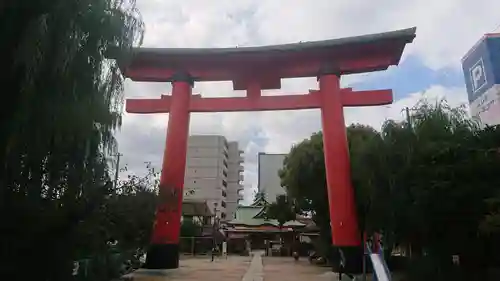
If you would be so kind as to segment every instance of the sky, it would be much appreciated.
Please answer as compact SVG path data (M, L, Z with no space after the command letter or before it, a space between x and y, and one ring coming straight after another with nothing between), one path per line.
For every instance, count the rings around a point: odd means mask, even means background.
M342 87L352 87L356 90L392 88L394 92L394 103L389 106L350 108L344 110L346 124L357 123L370 125L378 130L386 119L403 119L402 109L412 107L422 98L433 99L446 99L450 105L455 106L468 103L460 62L463 55L486 33L500 32L500 1L486 0L405 0L381 0L375 1L357 0L343 1L321 0L219 0L215 1L197 0L138 0L138 6L146 27L143 47L175 47L179 48L253 46L324 40L417 27L417 38L405 50L400 65L383 72L346 76L341 79ZM257 156L258 152L275 153L287 153L293 144L298 143L321 129L320 116L318 110L267 112L205 113L191 114L190 134L213 134L224 135L231 141L238 141L245 157L244 190L245 203L251 201L257 185ZM151 162L154 167L160 168L165 141L168 114L138 115L124 113L122 129L116 134L122 165L126 165L128 172L140 175L146 172L146 162ZM166 83L140 83L127 79L125 86L125 98L142 97L159 98L161 94L169 93L172 87ZM233 91L231 82L197 83L192 91L203 96L241 96L245 93ZM283 80L281 89L275 93L302 92L317 88L316 78Z

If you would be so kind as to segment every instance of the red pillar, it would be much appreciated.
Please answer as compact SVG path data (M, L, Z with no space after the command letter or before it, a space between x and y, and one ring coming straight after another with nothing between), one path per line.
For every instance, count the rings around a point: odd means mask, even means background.
M162 269L177 268L179 264L179 239L183 191L190 116L189 107L192 88L192 83L191 78L187 75L176 75L172 83L173 87L167 132L166 144L163 157L162 169L160 178L159 199L153 230L151 245L148 251L145 267L152 269Z
M339 248L343 251L346 258L346 269L352 272L361 270L362 262L362 249L360 241L361 235L358 230L355 201L351 180L350 164L346 130L343 112L343 105L341 99L340 90L339 75L335 74L324 74L319 77L319 86L322 97L321 116L322 114L323 138L324 152L330 216L332 236L332 243L334 247L335 255ZM349 270L349 266L351 269L354 265L355 269Z

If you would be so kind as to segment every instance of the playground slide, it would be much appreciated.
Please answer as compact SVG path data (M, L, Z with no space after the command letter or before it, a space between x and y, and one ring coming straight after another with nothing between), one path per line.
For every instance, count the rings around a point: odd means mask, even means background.
M384 260L382 256L379 254L373 253L369 255L371 260L375 276L377 281L391 281L391 277Z

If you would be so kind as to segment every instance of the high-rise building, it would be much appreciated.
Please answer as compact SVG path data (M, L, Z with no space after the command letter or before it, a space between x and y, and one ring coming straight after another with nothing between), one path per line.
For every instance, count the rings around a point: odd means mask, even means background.
M279 170L283 168L283 162L287 154L273 154L259 153L258 158L258 191L264 194L267 202L271 203L276 201L276 196L286 194L285 189L281 185L281 180L279 176Z
M226 208L229 219L234 219L238 205L240 200L243 200L243 195L239 193L244 189L243 185L244 175L243 177L244 167L243 165L244 159L242 155L243 151L239 149L238 142L229 142L228 147L228 174L227 179L228 183L227 192L227 206Z
M234 178L230 176L235 166L231 163L238 163L237 172L238 174L243 170L240 165L243 162L238 149L238 144L235 142L228 143L224 136L208 135L194 135L189 137L188 145L185 180L186 200L196 200L205 201L211 210L215 210L217 216L223 220L231 219L234 214L236 208L233 203L238 201L238 194L241 184L230 184ZM232 154L230 148L236 146L237 154ZM237 176L237 179L242 180L242 177Z

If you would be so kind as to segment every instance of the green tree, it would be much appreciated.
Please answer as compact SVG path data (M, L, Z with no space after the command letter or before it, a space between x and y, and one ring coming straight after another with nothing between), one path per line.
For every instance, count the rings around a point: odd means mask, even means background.
M294 212L295 207L292 200L291 201L287 195L278 195L275 202L271 203L265 207L265 213L267 218L274 219L278 220L280 230L286 222L290 221L295 220L296 213Z
M286 187L287 195L294 200L297 210L301 212L311 214L314 222L320 229L320 236L323 246L318 249L326 251L322 254L326 257L330 256L328 250L331 243L331 238L329 212L328 196L326 186L326 179L323 150L322 133L316 133L309 138L292 147L291 151L285 158L283 168L279 173L281 180L281 185Z
M191 219L186 219L182 221L180 233L181 237L196 237L201 235L203 226L195 221Z
M106 200L105 211L102 215L106 222L108 236L112 237L118 241L120 249L124 251L138 249L143 250L149 245L156 207L159 181L159 173L151 165L151 163L146 163L147 172L144 176L130 175L124 180L120 182L119 189Z
M142 25L132 0L56 0L52 1L36 0L30 2L28 7L24 1L6 0L0 6L0 33L2 37L2 65L5 70L1 83L9 94L9 105L3 109L0 124L3 133L0 139L0 162L4 164L0 170L0 212L3 225L0 256L2 261L0 272L4 279L21 280L37 279L46 280L68 280L71 274L72 262L84 251L100 252L104 250L108 237L99 225L95 225L94 241L78 241L80 225L99 222L99 213L105 206L106 200L114 191L108 175L107 155L116 149L112 131L120 124L123 99L122 94L123 80L115 63L105 59L104 54L110 45L126 49L141 42Z
M370 232L383 232L386 246L398 245L409 248L415 257L425 254L433 259L434 272L444 272L452 254L459 254L464 268L471 268L485 262L485 257L491 256L492 234L497 230L498 197L498 180L495 170L500 161L498 146L500 142L499 129L495 127L480 128L476 122L471 120L463 107L451 108L443 101L434 104L422 101L412 109L408 121L386 121L380 133L366 126L355 125L347 128L351 160L353 185L355 189L360 229ZM281 173L282 185L287 186L288 195L296 199L302 211L310 211L325 237L329 237L328 207L321 132L291 148Z

